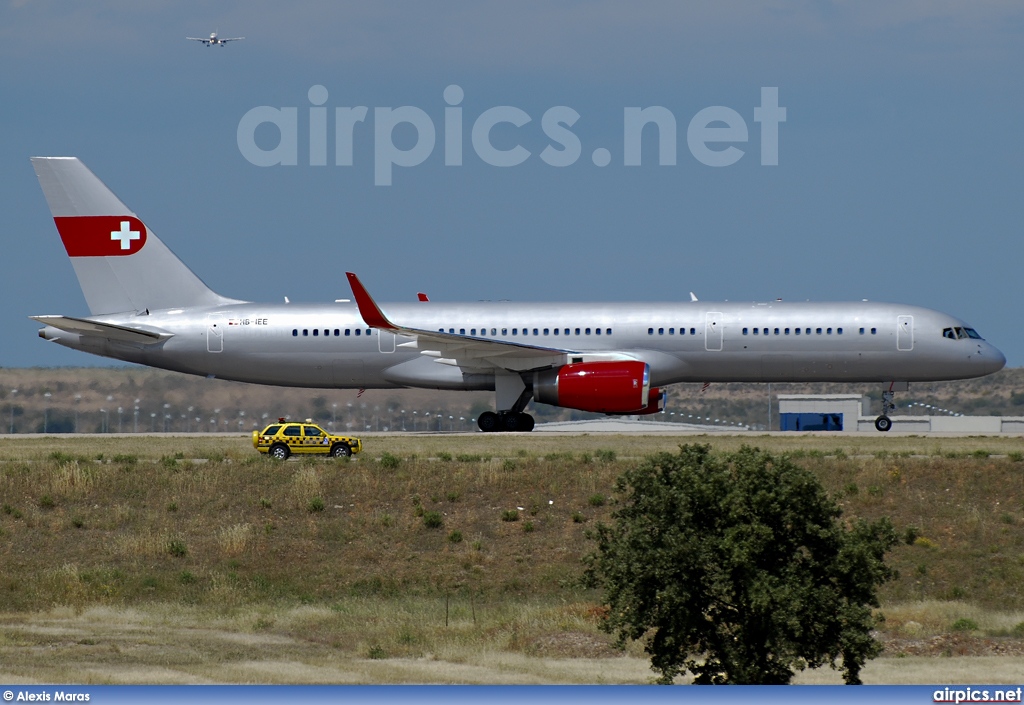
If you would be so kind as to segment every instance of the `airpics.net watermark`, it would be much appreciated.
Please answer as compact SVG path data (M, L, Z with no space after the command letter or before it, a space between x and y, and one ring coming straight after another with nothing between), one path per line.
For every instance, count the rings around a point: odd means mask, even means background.
M437 141L437 129L431 116L418 106L373 107L372 125L375 186L391 186L395 167L410 168L424 163L434 151ZM257 166L294 166L299 164L299 107L254 106L241 119L237 128L237 145L244 159ZM738 146L749 142L748 123L738 111L725 106L709 106L695 113L686 128L686 143L692 157L708 167L725 167L737 163L746 153ZM641 166L643 135L656 136L659 166L675 166L677 158L677 122L673 112L662 106L623 108L622 165ZM469 141L478 160L495 167L513 167L524 163L534 155L519 143L509 148L497 148L492 142L492 130L502 123L523 129L533 118L521 108L502 104L485 110L472 121ZM581 140L571 129L581 116L570 106L558 105L544 111L539 126L550 143L539 152L539 159L553 168L574 165L584 152ZM753 108L753 121L760 125L760 165L774 166L779 164L779 125L786 121L786 108L778 106L778 87L761 87L761 104ZM462 166L464 139L463 88L450 84L444 91L443 146L445 166ZM320 84L308 89L309 166L328 166L328 90ZM334 166L353 166L354 143L359 123L366 123L370 108L362 106L334 108ZM257 144L256 131L264 124L275 126L279 137L276 147L266 149ZM403 125L411 126L416 139L408 149L395 144L395 131ZM612 151L600 146L591 152L592 164L603 168L612 163ZM656 129L644 131L649 124Z

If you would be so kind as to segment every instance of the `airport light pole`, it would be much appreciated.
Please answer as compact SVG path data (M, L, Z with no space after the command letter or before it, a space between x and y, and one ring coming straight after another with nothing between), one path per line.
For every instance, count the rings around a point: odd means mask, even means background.
M81 400L81 394L75 394L74 398L75 402L75 417L74 432L77 434L79 430L79 407Z
M138 434L138 423L140 408L140 399L136 398L134 401L134 417L133 432Z
M124 409L123 406L118 406L117 410L118 414L118 434L122 433L122 417Z
M44 434L48 432L48 413L49 401L52 395L49 391L43 394L45 399L44 414L44 428L43 430Z
M10 428L9 430L10 434L14 434L14 403L15 397L19 390L17 389L11 389L10 415Z

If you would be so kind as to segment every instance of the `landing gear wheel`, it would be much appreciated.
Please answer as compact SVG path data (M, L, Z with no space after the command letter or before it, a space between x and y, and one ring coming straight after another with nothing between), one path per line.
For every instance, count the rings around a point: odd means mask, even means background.
M520 419L521 414L511 412L500 415L500 420L501 430L507 432L512 432L519 431Z
M892 420L887 416L884 415L877 417L874 423L876 430L880 432L887 432L891 429L892 425Z
M285 460L291 455L290 450L287 446L280 444L276 444L270 448L269 453L270 456L278 460Z
M486 432L492 432L498 429L499 416L493 412L488 411L482 413L478 418L477 423L481 431Z
M524 432L529 432L533 431L535 425L535 421L533 416L524 412L518 415L517 431Z
M349 457L352 453L350 447L343 443L339 443L332 448L331 452L331 456L335 458Z

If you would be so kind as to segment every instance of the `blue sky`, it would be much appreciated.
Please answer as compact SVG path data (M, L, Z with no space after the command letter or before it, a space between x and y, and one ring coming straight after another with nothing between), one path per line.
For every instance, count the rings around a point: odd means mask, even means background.
M1024 328L1020 324L1024 151L1024 7L1015 2L467 2L68 2L21 0L0 5L0 162L6 265L0 281L0 366L105 364L103 360L42 342L29 315L88 313L27 158L34 155L78 155L210 286L224 295L254 300L328 301L349 295L343 272L355 270L380 301L412 300L419 290L438 300L687 301L690 290L707 300L888 300L928 306L962 317L1005 352L1010 365L1024 365ZM375 185L375 110L415 106L436 126L436 145L421 164L394 168L392 186ZM298 164L256 167L240 151L237 128L245 113L258 106L295 107ZM709 106L725 106L740 116L749 132L740 160L728 167L709 167L693 156L687 142L689 121ZM624 109L663 106L677 120L675 165L661 165L653 126L644 131L641 166L624 166ZM531 118L525 125L497 124L489 135L495 149L525 148L531 154L517 167L493 167L477 155L470 136L476 119L495 106L515 106ZM581 116L571 127L582 153L570 166L552 167L539 157L551 141L541 118L553 106L568 106ZM778 131L778 166L761 165L761 131L754 117L764 87L776 87L787 118ZM309 165L309 89L324 86L328 121L327 166ZM461 86L463 164L445 166L445 87ZM354 128L352 166L335 165L334 108L367 106L368 117ZM214 31L247 39L222 49L184 40ZM410 149L418 136L410 125L399 125L391 135L397 149ZM253 137L262 150L276 145L276 128L261 124ZM596 167L591 154L607 148L611 163Z

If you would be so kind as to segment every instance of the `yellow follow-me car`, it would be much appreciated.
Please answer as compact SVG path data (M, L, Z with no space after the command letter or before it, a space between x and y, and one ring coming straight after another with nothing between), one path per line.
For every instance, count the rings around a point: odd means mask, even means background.
M361 440L353 437L331 435L309 419L304 422L290 422L281 417L277 423L271 424L261 431L253 431L253 445L260 453L267 453L276 459L285 460L292 454L328 454L334 457L347 457L362 450Z

